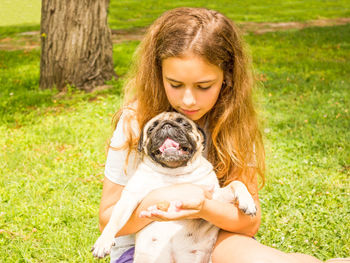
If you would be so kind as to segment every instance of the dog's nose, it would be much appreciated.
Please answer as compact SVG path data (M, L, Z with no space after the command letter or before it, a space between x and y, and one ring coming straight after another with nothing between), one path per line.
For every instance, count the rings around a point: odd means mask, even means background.
M168 123L166 123L161 127L164 129L168 129L172 128L172 125Z

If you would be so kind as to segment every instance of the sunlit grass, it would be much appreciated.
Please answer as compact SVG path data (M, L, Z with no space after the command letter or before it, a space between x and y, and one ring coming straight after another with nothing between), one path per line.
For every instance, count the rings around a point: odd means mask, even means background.
M32 25L40 23L41 5L41 0L1 0L0 11L0 27L8 26L21 25Z
M267 185L260 194L263 208L263 223L259 233L259 240L263 243L286 251L312 254L322 259L334 256L348 256L350 249L349 241L350 203L349 155L350 121L349 109L350 101L350 81L346 76L350 76L350 48L349 44L350 26L314 29L311 28L297 32L289 31L256 36L247 36L252 48L257 70L263 83L265 125L264 132L266 138L268 171L267 176Z
M317 0L299 1L282 1L276 0L268 1L259 1L255 0L241 1L224 0L213 2L201 0L199 1L186 0L173 2L169 1L147 0L149 1L127 0L111 1L110 8L110 24L112 28L124 28L141 27L151 24L153 20L167 10L172 8L184 6L193 7L204 7L214 9L221 12L237 22L252 21L256 22L301 21L329 18L342 17L349 17L350 13L350 9L347 0L335 1L321 1Z
M252 0L242 1L222 0L213 2L202 0L161 1L155 0L140 1L138 0L111 0L109 10L109 21L111 28L116 29L124 28L131 29L135 27L143 27L148 26L159 16L168 9L184 6L191 7L204 7L218 10L232 19L237 22L277 22L302 21L331 18L346 17L350 17L350 8L347 0L339 0L335 1L331 0L283 1L278 0L262 1ZM2 0L0 7L0 38L3 35L36 30L40 30L41 0Z

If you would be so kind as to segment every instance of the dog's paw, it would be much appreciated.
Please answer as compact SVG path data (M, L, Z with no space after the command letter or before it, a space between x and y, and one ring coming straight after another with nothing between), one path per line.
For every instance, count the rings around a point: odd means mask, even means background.
M103 258L110 254L111 250L111 248L115 245L115 241L114 237L106 236L101 235L97 240L91 250L91 253L92 251L94 257L101 258Z
M257 209L254 200L246 187L242 182L238 181L232 181L228 186L221 188L214 192L213 198L212 199L235 204L234 203L238 204L238 208L243 212L248 215L255 216L257 212Z
M257 212L257 209L254 200L246 188L242 188L240 189L236 189L235 195L236 197L236 201L238 202L238 206L241 211L248 215L255 216Z

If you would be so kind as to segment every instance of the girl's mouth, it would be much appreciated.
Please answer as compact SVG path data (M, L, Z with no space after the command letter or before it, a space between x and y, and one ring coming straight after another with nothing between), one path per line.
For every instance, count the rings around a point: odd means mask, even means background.
M181 109L184 114L188 115L192 115L198 112L200 110L189 110Z

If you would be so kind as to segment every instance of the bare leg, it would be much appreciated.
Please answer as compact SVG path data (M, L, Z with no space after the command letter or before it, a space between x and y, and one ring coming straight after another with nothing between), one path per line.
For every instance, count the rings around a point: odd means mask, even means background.
M241 235L231 233L221 230L212 255L213 263L319 263L323 262L311 256L300 254L288 254L267 246L261 244L255 240L249 237Z
M326 263L350 263L350 258L332 258L334 259L330 259L325 262Z
M300 260L300 262L305 263L303 262L307 263L312 262L310 263L323 262L319 260L314 257L311 256L306 254L296 253L289 253L291 254L287 254L295 258Z

